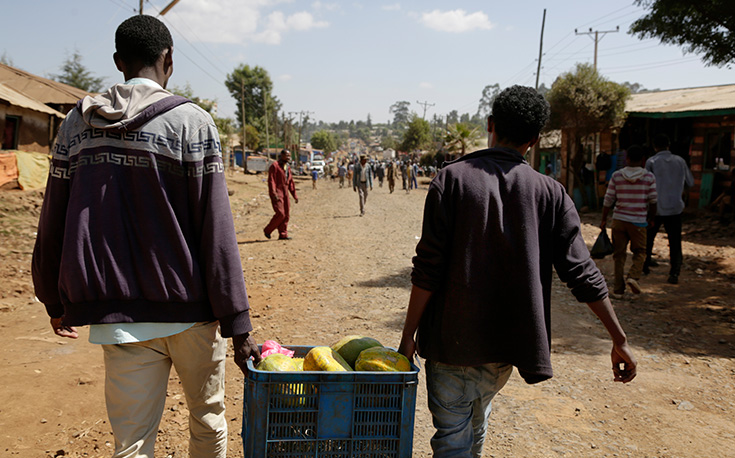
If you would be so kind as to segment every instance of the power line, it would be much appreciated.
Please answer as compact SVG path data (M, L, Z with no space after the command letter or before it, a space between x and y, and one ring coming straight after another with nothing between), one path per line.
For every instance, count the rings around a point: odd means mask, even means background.
M215 64L210 61L208 57L202 52L179 30L167 19L163 16L158 16L165 22L178 33L180 37L190 45L194 51L195 51L203 57L205 61L209 63L214 69L218 71L224 75L228 74L219 68ZM159 9L154 6L154 9L158 10Z
M425 119L426 111L427 111L427 107L431 107L435 106L435 103L430 103L427 101L423 102L417 101L416 103L420 105L423 105L424 109L422 117L422 119Z
M652 62L644 64L630 65L626 66L610 67L612 70L606 72L606 74L611 73L620 73L630 71L636 71L647 70L649 69L688 63L700 60L700 57L693 57L688 59L674 59L663 61L656 62Z
M221 64L226 67L228 65L219 58L217 53L213 52L207 45L204 40L201 39L196 33L193 28L188 25L185 21L183 17L174 10L173 9L173 13L189 31L194 37L209 53L211 55ZM226 74L228 72L222 72Z

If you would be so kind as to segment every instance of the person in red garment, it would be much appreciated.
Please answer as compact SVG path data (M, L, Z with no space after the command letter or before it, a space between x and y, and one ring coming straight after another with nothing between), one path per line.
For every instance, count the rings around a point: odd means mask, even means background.
M275 213L271 220L264 230L264 236L270 240L272 231L278 230L280 240L290 239L287 232L287 225L289 220L290 210L290 204L288 193L291 193L296 203L298 203L295 186L290 166L290 151L283 149L280 154L279 159L270 166L268 174L268 188L273 208Z

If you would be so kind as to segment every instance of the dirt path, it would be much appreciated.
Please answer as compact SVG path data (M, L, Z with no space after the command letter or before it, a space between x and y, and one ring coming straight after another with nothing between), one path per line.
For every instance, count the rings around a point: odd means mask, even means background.
M609 367L609 342L603 329L584 305L577 304L562 284L553 286L554 379L529 387L515 374L495 401L485 457L735 457L735 255L733 229L720 229L697 213L685 225L685 266L679 286L666 285L665 264L642 281L643 295L614 303L640 362L639 378L627 386L612 383ZM356 333L374 336L386 345L397 346L410 288L410 261L418 238L427 183L409 194L376 186L368 199L367 215L359 217L357 194L349 188L338 189L336 182L320 181L316 192L308 181L298 181L300 203L293 206L289 241L265 240L261 230L272 214L261 176L230 175L231 201L258 340L272 339L288 345L330 344L342 335ZM34 303L29 268L41 193L0 192L0 365L0 455L27 457L109 457L112 439L104 408L101 350L86 341L86 328L78 341L61 340L52 334L42 305ZM156 456L186 457L187 412L176 375L172 373ZM231 457L242 457L240 431L243 377L232 362L228 362L227 401ZM415 422L414 457L429 456L431 428L422 373ZM599 213L583 217L585 237L590 245L598 232ZM655 249L663 261L667 258L666 239L660 235ZM612 276L612 259L599 262L606 276Z

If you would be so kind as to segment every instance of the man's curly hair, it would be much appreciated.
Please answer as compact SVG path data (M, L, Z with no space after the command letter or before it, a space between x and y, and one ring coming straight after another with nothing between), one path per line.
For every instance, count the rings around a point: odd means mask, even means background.
M115 38L116 51L121 59L128 63L138 62L147 67L154 65L164 50L173 46L172 36L166 26L159 20L151 16L143 15L137 15L131 17L120 24L116 31Z
M493 122L498 139L503 139L518 145L528 142L538 135L549 119L550 109L548 102L533 88L515 85L501 92L496 98L492 107Z

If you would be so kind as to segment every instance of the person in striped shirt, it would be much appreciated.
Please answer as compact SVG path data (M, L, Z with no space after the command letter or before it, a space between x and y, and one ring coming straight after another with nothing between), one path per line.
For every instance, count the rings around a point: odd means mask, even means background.
M633 145L627 149L626 167L615 172L612 176L604 198L602 218L600 226L604 231L610 210L614 207L614 214L611 226L614 251L613 256L615 265L613 297L621 298L625 291L627 285L635 295L642 291L638 282L641 276L646 256L646 227L653 222L656 212L657 195L654 175L643 167L646 162L643 147ZM626 278L624 278L624 270L627 254L628 243L634 258Z

